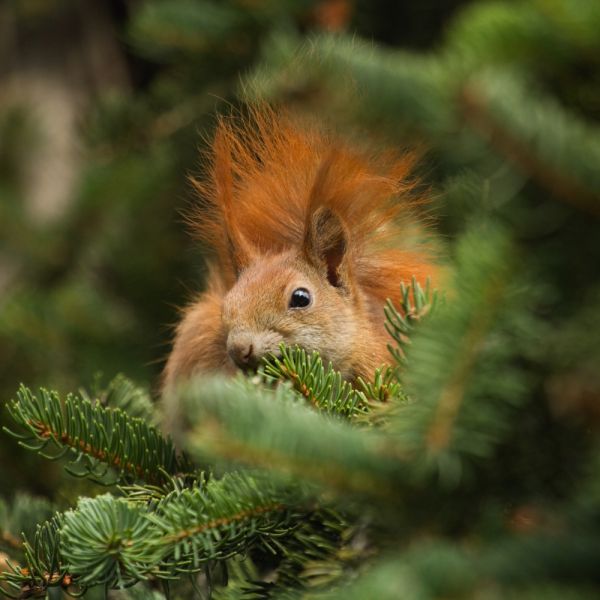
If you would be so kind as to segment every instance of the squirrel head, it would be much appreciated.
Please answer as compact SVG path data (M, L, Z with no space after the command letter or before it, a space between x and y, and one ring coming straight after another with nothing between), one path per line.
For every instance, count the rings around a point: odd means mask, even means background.
M226 334L227 354L240 369L252 369L257 367L262 357L269 353L278 354L281 342L291 346L298 345L309 351L318 350L326 363L330 362L347 377L351 374L351 349L356 342L357 316L359 304L351 269L349 233L338 215L328 208L320 207L308 215L303 242L301 248L274 254L260 255L235 252L236 256L247 264L240 271L237 281L223 299L222 318Z
M205 177L191 180L199 193L199 202L189 215L193 231L212 252L207 290L185 309L165 371L166 388L179 377L202 371L229 371L235 366L245 369L254 368L265 354L278 351L281 343L319 352L325 362L329 362L347 378L366 377L389 359L383 309L386 299L398 300L401 282L416 277L422 284L432 273L431 255L421 246L422 230L413 210L421 201L409 176L416 156L363 148L363 144L340 137L313 123L261 106L251 110L248 120L220 119L207 159Z

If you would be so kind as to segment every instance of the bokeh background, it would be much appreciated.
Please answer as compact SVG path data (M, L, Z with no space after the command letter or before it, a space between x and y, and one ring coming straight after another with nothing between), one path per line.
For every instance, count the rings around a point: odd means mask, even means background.
M569 356L558 338L550 360L568 373L574 363L585 366L585 376L553 382L578 406L600 389L592 366L598 349L591 341L582 350L574 341L594 328L597 312L591 310L599 297L593 266L597 265L598 117L600 116L600 17L598 0L468 1L468 0L5 0L0 5L0 404L13 397L20 382L65 392L93 387L121 372L155 392L178 310L203 284L202 250L188 235L181 213L195 201L187 177L201 171L200 153L219 113L230 112L240 105L241 92L293 105L369 134L427 148L421 173L431 187L439 232L452 254L452 241L475 218L485 213L519 227L516 239L535 246L540 257L535 273L553 273L544 279L536 309L550 327L556 315L567 316L574 302L591 306L578 322L559 329L567 346L580 348ZM0 494L26 489L38 494L74 498L78 486L65 484L59 468L24 452L6 435L0 436ZM327 52L327 37L316 37L314 49L298 58L295 50L318 35L364 40L375 56L371 65L364 45L356 55L350 46L332 51L330 60L319 61L319 52ZM487 122L466 83L473 73L501 120ZM506 123L512 137L492 125ZM358 100L342 89L349 83Z

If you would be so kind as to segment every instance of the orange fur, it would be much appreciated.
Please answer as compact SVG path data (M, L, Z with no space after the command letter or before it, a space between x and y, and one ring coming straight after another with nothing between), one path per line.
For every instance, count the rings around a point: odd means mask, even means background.
M340 354L330 349L331 361L350 377L366 376L387 357L383 309L386 298L398 301L400 283L414 276L422 283L435 272L429 250L415 241L423 227L415 217L415 206L423 201L414 197L414 187L409 178L416 156L359 151L351 144L313 124L301 123L290 116L262 107L251 112L250 118L240 124L221 118L214 140L208 177L203 182L193 181L202 201L191 220L195 233L215 251L210 287L186 312L177 332L175 344L164 375L168 387L177 377L197 371L226 370L233 365L227 358L227 346L234 331L274 330L287 342L290 327L312 327L305 315L290 322L280 298L261 299L265 286L280 286L280 294L289 293L291 282L313 287L322 304L307 311L318 324L314 336L322 335L322 346L330 348L334 333L334 314L344 314L346 329L360 335L362 325L372 342ZM331 214L324 236L341 236L339 266L345 280L338 289L328 284L325 271L315 254L320 234L310 233L318 214ZM265 277L269 276L254 289L255 278ZM243 314L232 303L244 304ZM254 313L261 312L272 316L258 318ZM343 343L358 346L351 337ZM281 316L275 325L274 310ZM320 350L319 339L313 347Z
M352 233L353 252L360 258L356 274L360 286L376 290L379 299L398 297L398 281L407 281L416 273L431 274L430 255L399 245L406 223L414 220L414 207L423 200L407 199L415 184L408 179L416 160L415 154L395 155L389 151L371 155L361 153L312 123L299 125L292 117L262 107L251 113L251 117L239 126L227 119L220 120L214 142L212 164L207 181L192 181L206 206L192 217L194 230L198 236L216 251L221 268L229 274L233 271L229 258L227 233L235 239L242 238L263 252L277 252L302 244L306 220L311 211L310 200L328 206L338 213ZM321 164L333 154L328 176L320 182L318 193L310 194Z

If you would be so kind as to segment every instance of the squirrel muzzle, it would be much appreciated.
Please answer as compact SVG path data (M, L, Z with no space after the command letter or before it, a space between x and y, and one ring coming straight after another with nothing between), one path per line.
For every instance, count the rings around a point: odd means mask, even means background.
M262 358L268 354L273 353L277 354L279 351L279 344L283 341L281 336L275 332L255 332L244 330L233 330L228 334L227 341L227 353L236 366L243 370L256 370Z

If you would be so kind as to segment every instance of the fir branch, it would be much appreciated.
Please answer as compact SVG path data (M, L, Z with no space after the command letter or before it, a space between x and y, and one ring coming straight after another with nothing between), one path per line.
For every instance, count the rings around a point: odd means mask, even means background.
M385 430L395 415L410 401L399 379L400 374L398 367L387 366L376 370L372 381L366 381L359 377L357 384L367 399L369 411L354 419L355 424L377 427Z
M399 309L396 309L391 300L387 300L384 310L386 319L385 326L386 330L395 341L397 346L389 344L388 348L398 365L403 367L406 363L405 354L406 347L410 344L410 337L416 325L426 316L434 313L438 302L438 293L431 290L431 283L428 279L424 290L414 276L408 286L403 281L400 285L401 289L401 300ZM392 374L388 372L387 377L391 379Z
M351 577L354 570L372 556L374 549L367 536L366 523L353 521L353 525L336 511L324 508L317 512L312 519L306 519L294 533L290 540L286 540L284 561L278 567L278 577L276 583L272 588L290 592L292 596L299 589L313 590L334 588Z
M66 589L73 585L73 578L62 562L60 556L60 529L62 522L62 516L58 514L50 520L38 525L32 543L26 538L22 548L24 555L23 567L9 563L10 569L0 574L0 580L6 583L6 588L0 588L0 592L11 598L45 597L48 589L52 587L61 587Z
M473 458L488 454L502 436L507 427L507 421L513 413L510 407L524 401L527 386L520 370L514 363L518 335L532 335L516 323L522 317L512 284L513 272L510 245L501 231L488 229L482 232L472 232L464 237L459 248L459 266L455 277L456 296L423 326L413 338L407 357L411 365L404 378L407 392L415 400L398 413L391 427L400 437L402 446L422 459L427 471L433 467L446 483L456 484L464 467L464 459L469 456ZM526 302L526 296L522 294L521 301Z
M524 173L539 183L545 190L556 198L567 202L596 217L600 216L600 183L595 166L588 169L585 165L595 165L593 157L600 158L599 132L590 132L591 124L586 126L547 99L529 97L515 78L508 78L495 74L494 78L482 77L463 88L460 99L464 116L472 126L489 140L490 144ZM573 156L551 155L552 151L565 146L580 153ZM513 104L518 102L519 111L515 110ZM563 137L571 138L568 144ZM559 142L553 141L560 136Z
M351 384L343 378L340 372L336 371L330 362L326 369L319 354L313 351L310 355L303 349L299 347L289 348L282 344L280 347L281 357L271 355L264 360L264 374L268 382L286 380L291 382L293 387L310 405L327 414L351 417L366 412L367 400L363 393L352 388Z
M406 135L407 131L436 135L451 130L455 115L445 79L444 65L433 57L413 54L374 47L354 37L322 35L314 36L309 43L299 47L297 39L281 35L272 39L265 52L269 59L252 73L244 88L245 96L251 100L282 99L317 89L328 101L321 107L339 118L339 109L343 107L347 116L348 110L361 120L377 129L384 122L388 134L392 131ZM348 96L357 88L361 90L356 102L349 105Z
M104 406L114 409L119 408L129 416L144 419L153 425L156 425L156 412L154 408L154 404L147 390L137 385L123 374L118 374L111 380L105 388L101 387L99 382L96 382L90 393L84 388L80 389L79 393L82 399L92 402L96 399Z
M287 535L314 509L298 486L283 488L265 478L232 472L221 479L188 488L177 488L159 500L144 504L106 494L93 498L81 498L76 508L56 517L38 528L33 545L25 544L25 567L16 567L2 578L15 590L24 595L32 590L40 594L48 587L77 585L82 590L95 585L123 588L152 576L168 579L197 571L210 561L226 559L246 550L255 544L269 545L269 540Z
M325 589L345 580L357 565L372 554L373 549L366 541L364 524L353 525L336 510L330 507L322 507L307 515L300 521L295 529L283 538L270 539L268 547L262 548L259 544L252 554L256 556L273 555L272 561L276 561L276 577L260 577L255 567L255 561L250 558L226 562L230 573L227 589L219 590L218 599L231 600L242 598L268 599L273 598L289 599L302 597L302 591Z
M108 493L94 498L83 498L79 500L77 508L66 512L63 517L64 523L61 529L61 555L70 572L76 574L76 581L85 586L101 584L122 588L146 577L148 572L155 571L160 555L157 548L146 542L156 534L151 522L146 517L146 509L138 504L133 504L122 498L115 498Z
M280 386L274 392L257 388L247 390L243 393L224 379L196 381L179 391L188 423L182 439L192 456L201 459L211 456L234 462L261 466L312 481L338 491L351 490L364 494L389 497L403 472L404 464L393 439L373 431L365 431L318 413L300 404L292 391Z
M89 477L103 483L109 468L114 470L119 481L128 482L139 479L154 483L164 482L169 474L175 474L188 468L184 460L178 456L170 439L162 437L158 431L142 419L129 417L122 410L103 407L100 403L69 394L63 404L56 393L41 389L38 396L33 395L28 388L21 386L18 392L18 400L9 402L7 407L13 419L25 429L25 433L16 433L5 427L5 431L20 440L20 444L52 460L68 455L77 463L83 467L82 471L68 470L72 475ZM59 451L54 455L49 455L45 452L50 445Z
M213 480L206 485L175 491L165 497L148 518L157 527L158 533L156 540L157 550L165 552L162 563L168 568L195 570L208 561L226 559L247 549L259 541L268 544L270 539L280 537L290 532L308 514L314 510L308 502L306 496L298 486L283 488L265 477L240 473L229 473L219 480Z
M402 368L406 367L406 351L410 344L410 339L415 332L417 326L426 318L434 314L439 302L439 296L437 291L431 291L431 285L428 279L424 290L414 276L410 284L400 283L401 299L399 308L395 307L389 298L384 308L384 313L386 318L385 327L396 344L388 344L388 349L394 359L395 365L382 368L376 370L372 381L366 381L359 377L358 384L368 402L370 410L366 417L361 419L372 425L386 426L393 414L408 402L408 398L401 383L401 374Z
M459 58L463 71L471 73L479 68L493 65L518 63L521 70L525 68L543 74L556 71L557 63L561 66L584 59L596 60L599 46L597 32L600 27L600 15L594 2L568 1L557 3L542 3L531 1L509 4L493 2L468 4L448 25L446 33L445 51L454 58Z
M377 402L381 404L389 403L390 398L405 399L402 392L402 387L398 380L398 371L394 368L389 366L376 369L372 381L366 381L361 378L358 379L358 385L362 388L362 392L369 402L369 406L372 406L372 402Z

